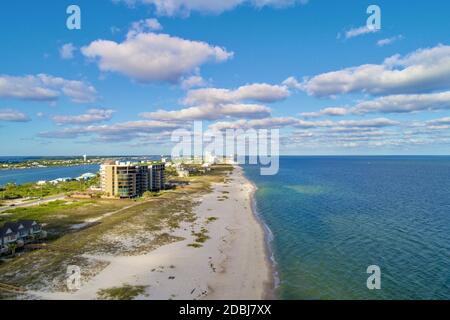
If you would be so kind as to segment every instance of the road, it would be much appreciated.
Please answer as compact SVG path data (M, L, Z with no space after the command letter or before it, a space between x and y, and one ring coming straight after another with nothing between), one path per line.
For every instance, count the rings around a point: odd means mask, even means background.
M57 196L53 196L41 199L42 200L35 200L24 203L22 203L18 204L13 207L8 206L4 207L0 207L0 213L12 209L25 207L29 207L46 203L58 200L61 200L65 198L67 196L63 195L55 195Z

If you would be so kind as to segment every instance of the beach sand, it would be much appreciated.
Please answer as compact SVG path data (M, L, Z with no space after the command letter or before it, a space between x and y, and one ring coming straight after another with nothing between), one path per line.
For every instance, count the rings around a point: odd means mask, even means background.
M194 210L198 220L193 224L186 223L171 234L185 238L184 240L162 246L145 255L133 256L115 256L95 255L85 256L91 259L109 262L108 266L87 282L77 291L69 293L58 292L52 293L34 293L38 299L97 299L98 290L127 285L145 287L145 293L138 295L136 299L164 300L175 299L263 299L271 297L273 281L271 266L268 256L263 228L252 210L253 194L256 188L245 178L241 167L236 167L225 183L213 183L211 192L200 197L199 204ZM187 246L195 242L193 232L203 233L210 237L198 248Z

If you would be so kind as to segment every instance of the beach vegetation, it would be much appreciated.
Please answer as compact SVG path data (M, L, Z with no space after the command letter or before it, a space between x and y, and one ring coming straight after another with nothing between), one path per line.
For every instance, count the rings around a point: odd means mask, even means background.
M206 223L208 223L208 224L213 222L219 219L216 217L209 217L206 219Z
M173 235L172 231L183 223L194 223L197 219L193 209L197 205L196 198L212 191L212 184L222 181L223 175L211 171L201 177L188 177L189 185L183 188L161 193L158 197L144 198L136 202L130 199L113 200L109 199L75 199L54 201L37 206L11 209L0 214L0 223L22 219L33 219L44 225L48 235L46 242L36 248L21 249L21 254L0 264L0 283L9 283L32 290L65 291L67 265L79 265L83 270L83 283L99 273L107 266L108 262L89 259L83 255L136 255L145 254L163 245L183 240L184 238ZM135 297L136 292L129 287L111 288L101 293L108 297ZM198 232L193 232L194 240L190 247L199 248L209 239L207 228L203 228Z
M132 286L127 284L121 287L114 287L106 289L98 290L97 295L98 299L103 300L132 300L140 295L143 295L145 292L146 286Z
M211 238L208 235L208 231L207 229L203 227L200 231L201 232L196 232L192 231L192 235L196 238L193 240L197 243L202 243L206 242L206 241Z
M75 181L70 181L60 182L56 184L48 183L43 184L29 183L18 185L9 183L1 188L0 193L0 200L12 200L26 198L32 198L36 199L61 194L67 194L73 192L82 192L93 186L99 186L99 177L92 178L94 179Z
M201 248L203 246L201 244L197 243L194 243L186 245L189 247L197 248Z
M143 198L159 197L161 194L160 192L156 192L146 191L145 193L144 191Z

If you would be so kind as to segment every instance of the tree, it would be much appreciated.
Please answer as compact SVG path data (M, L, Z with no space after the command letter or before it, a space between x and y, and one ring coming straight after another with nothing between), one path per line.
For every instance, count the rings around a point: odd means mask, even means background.
M8 244L8 248L11 252L11 256L14 257L16 252L17 246L17 244L15 243L10 243L12 244Z

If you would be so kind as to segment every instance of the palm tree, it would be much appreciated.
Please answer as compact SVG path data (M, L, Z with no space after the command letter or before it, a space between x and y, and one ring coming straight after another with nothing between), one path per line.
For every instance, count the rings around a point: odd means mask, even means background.
M13 257L15 256L16 248L17 248L17 244L15 243L10 243L12 244L8 244L8 248L11 252L11 256Z

